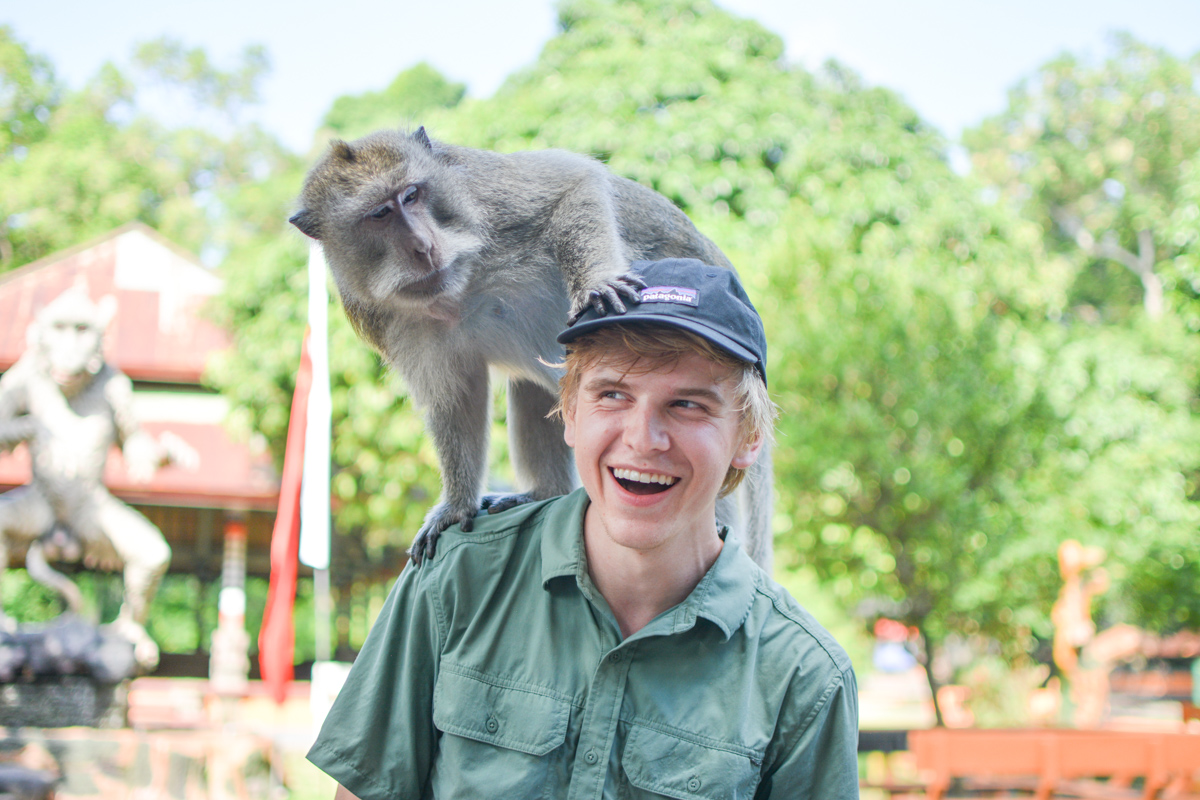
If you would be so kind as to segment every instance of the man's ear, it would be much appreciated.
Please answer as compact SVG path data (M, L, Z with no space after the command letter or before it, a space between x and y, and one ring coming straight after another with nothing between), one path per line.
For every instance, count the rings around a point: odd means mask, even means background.
M735 453L731 463L731 467L739 469L747 469L757 460L762 451L765 444L765 438L761 432L751 439L742 444Z
M560 414L564 427L564 441L571 448L575 448L574 401L569 405L564 404Z

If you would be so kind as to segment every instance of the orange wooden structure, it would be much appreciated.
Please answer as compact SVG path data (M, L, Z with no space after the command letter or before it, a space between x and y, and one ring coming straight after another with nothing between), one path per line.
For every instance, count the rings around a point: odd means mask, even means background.
M946 796L956 778L973 791L1025 791L1040 799L1062 796L1089 798L1200 798L1195 783L1200 766L1200 735L1181 733L1151 733L1058 729L1036 730L935 729L909 732L909 744L926 784L926 797L936 800ZM1131 787L1140 778L1140 789Z

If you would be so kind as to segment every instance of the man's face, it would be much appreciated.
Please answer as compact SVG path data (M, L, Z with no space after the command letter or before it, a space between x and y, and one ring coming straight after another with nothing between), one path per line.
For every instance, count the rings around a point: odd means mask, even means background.
M594 532L621 546L647 553L665 547L681 553L707 537L715 536L715 502L729 467L747 468L757 458L762 441L742 442L732 374L700 355L690 354L676 364L647 372L637 363L631 371L603 360L583 372L574 404L564 410L565 441L574 448L577 469L591 501L586 522L589 536Z

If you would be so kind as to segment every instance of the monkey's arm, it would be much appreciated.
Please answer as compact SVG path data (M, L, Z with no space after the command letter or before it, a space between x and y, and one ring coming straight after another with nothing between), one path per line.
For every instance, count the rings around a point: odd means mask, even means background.
M487 366L483 359L474 358L450 364L425 364L419 373L406 376L420 403L425 406L425 423L433 438L439 458L443 488L439 501L428 513L410 548L411 559L418 565L424 558L434 556L439 533L454 524L460 524L463 530L471 530L474 518L480 507L480 494L486 466L490 396Z
M33 437L37 429L37 422L28 412L27 393L22 379L24 371L19 362L0 379L0 452L10 449L19 443Z
M104 395L110 407L117 433L117 442L121 449L129 476L136 482L141 483L148 481L167 458L167 453L160 443L141 428L134 413L132 383L127 376L114 372L105 376Z
M627 310L622 300L636 303L640 301L639 290L646 284L629 270L630 259L621 237L609 174L598 164L591 164L562 193L553 207L546 232L553 245L554 253L570 295L571 305L569 321L574 322L589 305L602 315L610 309L620 314Z

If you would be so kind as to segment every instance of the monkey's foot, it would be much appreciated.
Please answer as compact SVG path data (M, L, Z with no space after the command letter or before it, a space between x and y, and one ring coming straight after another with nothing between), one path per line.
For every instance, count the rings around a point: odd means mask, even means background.
M111 629L119 635L134 645L134 658L140 668L148 672L153 670L159 663L159 648L149 635L143 626L126 617L119 616L111 624Z
M499 513L523 504L537 501L541 499L529 493L505 493L503 494L492 494L484 495L481 500L481 508L489 513Z
M589 308L594 309L599 316L606 316L610 309L618 314L624 314L627 309L621 298L635 304L640 303L641 295L639 291L647 286L643 279L628 271L610 281L605 282L588 292L584 299L574 307L568 321L568 325L574 324Z
M442 532L452 525L459 524L463 531L472 531L474 517L477 512L477 508L457 509L445 503L439 503L433 507L427 515L408 552L413 564L418 566L427 558L435 556L437 540Z

